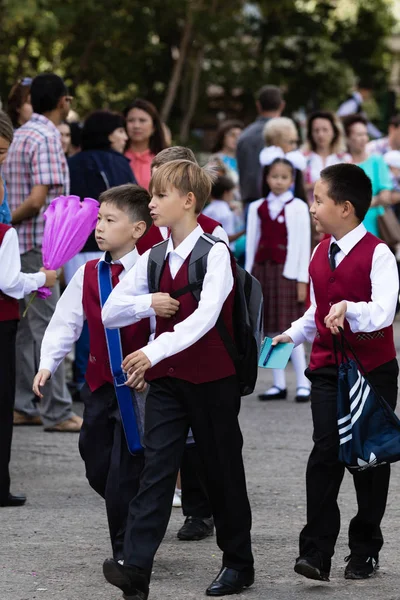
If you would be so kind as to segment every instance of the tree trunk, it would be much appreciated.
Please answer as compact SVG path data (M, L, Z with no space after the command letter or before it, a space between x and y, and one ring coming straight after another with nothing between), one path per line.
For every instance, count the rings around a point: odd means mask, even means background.
M192 38L193 24L193 12L192 3L189 1L186 18L179 48L179 55L174 65L166 94L161 111L161 119L165 122L167 122L179 88L183 67L185 63L190 42Z
M204 45L197 50L197 54L194 62L188 107L181 123L180 134L180 141L184 146L188 139L191 122L198 102L200 81L204 57L205 51Z

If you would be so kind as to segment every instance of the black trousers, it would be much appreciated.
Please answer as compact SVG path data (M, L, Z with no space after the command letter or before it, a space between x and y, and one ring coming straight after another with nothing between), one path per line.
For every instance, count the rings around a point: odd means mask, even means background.
M307 500L307 523L300 535L300 555L304 556L319 552L325 564L325 569L329 572L331 559L340 528L340 515L337 498L346 467L338 460L339 442L337 426L337 369L333 367L305 371L311 382L311 405L314 429L313 438L314 446L308 461L306 476ZM383 465L376 468L352 473L357 497L358 512L349 525L349 546L352 553L374 557L377 556L383 544L383 539L380 524L385 511L389 486L390 472L390 465ZM397 381L399 370L395 359L368 373L371 382L393 409L397 401Z
M123 546L129 502L136 494L139 488L140 475L143 468L144 459L142 455L131 455L127 446L118 408L113 386L107 383L91 394L87 385L83 394L84 406L83 423L79 440L79 448L81 456L85 463L86 476L90 485L105 501L111 541L114 558L119 559L123 558Z
M181 478L182 500L182 510L185 517L191 516L201 518L208 518L212 516L212 511L206 486L206 477L203 464L196 445L197 444L186 444L183 456L180 470Z
M16 338L18 323L18 320L0 321L0 501L6 501L10 490L10 485L9 464L10 460L13 428L13 413L15 397L16 355Z
M146 403L145 430L145 464L141 479L139 493L130 503L124 550L125 563L145 569L150 574L155 554L164 536L169 521L177 474L180 466L189 428L191 426L204 469L207 488L214 517L218 544L223 553L223 565L240 570L253 564L250 533L251 525L251 512L247 494L242 455L243 440L238 421L240 405L240 395L236 377L232 376L218 381L196 385L173 378L163 378L152 381Z

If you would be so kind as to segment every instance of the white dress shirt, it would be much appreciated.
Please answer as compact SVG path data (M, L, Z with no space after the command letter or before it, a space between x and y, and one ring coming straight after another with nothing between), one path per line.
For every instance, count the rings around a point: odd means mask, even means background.
M277 197L272 192L267 196L268 207L271 219L275 220L283 209L287 230L288 241L287 248L287 254L283 272L285 278L301 282L308 283L309 277L308 272L311 250L311 235L310 218L308 206L305 202L297 198L290 202L293 198L293 194L289 191ZM251 273L261 236L261 220L258 214L258 209L265 200L261 199L249 204L246 234L246 258L245 269Z
M207 260L207 270L204 280L198 307L192 314L183 321L175 325L173 332L165 332L152 341L142 350L154 366L164 359L186 349L204 336L215 324L221 312L224 303L233 287L233 278L229 252L225 244L217 243L210 250ZM151 307L152 296L149 292L147 272L148 261L150 249L139 258L135 266L119 284L113 290L103 308L102 315L104 325L109 328L116 328L126 326L138 321L142 318L154 316L154 311ZM174 278L186 259L192 251L197 241L204 232L199 224L175 249L170 237L166 253L172 278ZM142 312L143 302L149 306L149 310L145 314Z
M55 311L45 332L41 347L40 369L47 369L53 374L80 336L86 317L83 307L83 285L85 269L86 265L82 265L76 272L58 302ZM124 266L124 270L119 274L119 280L123 279L139 258L136 248L115 262ZM105 260L105 252L99 261ZM148 306L144 306L143 311L148 310Z
M18 237L15 229L11 228L4 235L0 248L0 291L6 295L16 299L21 299L32 292L45 285L46 277L45 273L40 272L29 274L21 272L20 250L19 249Z
M371 269L371 302L351 302L343 298L347 303L346 318L353 333L362 332L373 332L389 326L393 323L399 291L399 283L397 265L394 255L384 243L377 245L374 251ZM311 279L310 294L311 306L301 318L294 322L290 328L285 332L292 339L296 346L306 341L313 342L316 332L315 316L316 304L313 283ZM332 237L330 243L329 250L332 243L336 242L341 249L335 256L336 267L345 258L356 244L364 237L367 232L363 224L361 224L339 240Z
M306 175L307 177L308 183L315 183L320 177L320 173L324 168L341 163L345 163L350 161L350 156L344 153L339 155L337 154L331 154L324 158L315 152L310 152L310 154L306 155L307 163Z
M226 232L222 226L218 225L219 226L216 226L212 233L213 236L217 237L223 241L228 245L229 245L229 240L227 232ZM159 229L164 240L166 240L167 239L169 235L169 231L168 227L164 227L162 225ZM218 221L220 220L219 218Z

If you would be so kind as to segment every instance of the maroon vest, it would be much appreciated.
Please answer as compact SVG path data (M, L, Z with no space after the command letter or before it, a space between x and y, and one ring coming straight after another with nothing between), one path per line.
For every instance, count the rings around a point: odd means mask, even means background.
M218 380L236 374L234 365L216 328L214 327L190 347L162 361L148 371L145 378L149 381L168 376L195 383L203 383ZM197 309L198 304L192 293L189 292L179 297L180 307L176 314L169 319L157 317L155 338L166 332L172 332L176 324L182 322ZM174 280L171 275L168 258L160 281L160 292L171 293L185 287L188 283L188 269L190 254L176 275ZM221 312L223 320L229 332L233 336L233 326L232 319L234 292L233 288L224 304Z
M141 238L137 241L136 247L140 255L144 253L155 245L163 241L163 238L159 228L153 224L150 228L148 232ZM197 219L198 223L202 228L205 233L212 234L217 226L221 226L221 224L213 219L202 214L200 214Z
M20 318L19 311L19 304L17 300L6 295L0 290L0 321L17 320ZM11 229L11 226L0 223L0 247L2 243L5 235L8 230Z
M370 276L374 251L377 245L383 242L371 234L367 233L342 261L334 271L330 269L328 254L330 239L323 240L318 247L310 264L309 270L315 292L316 306L315 320L317 331L313 345L310 360L310 369L315 369L335 364L335 360L332 335L324 323L324 319L328 313L332 305L343 300L355 302L371 302L371 280ZM371 333L352 333L347 321L345 320L344 328L346 337L366 370L368 372L390 361L396 357L392 326Z
M258 213L261 224L261 236L255 258L255 263L263 263L267 261L271 261L278 264L285 264L287 253L287 229L285 219L285 208L292 200L286 203L282 210L275 220L271 218L268 206L268 202L266 199L258 209Z
M88 324L90 343L90 352L86 375L87 382L92 392L99 388L106 382L113 383L104 328L101 318L101 308L99 295L97 259L86 263L84 274L82 297L83 306ZM124 357L148 344L150 333L149 319L143 319L137 323L120 329L123 353Z

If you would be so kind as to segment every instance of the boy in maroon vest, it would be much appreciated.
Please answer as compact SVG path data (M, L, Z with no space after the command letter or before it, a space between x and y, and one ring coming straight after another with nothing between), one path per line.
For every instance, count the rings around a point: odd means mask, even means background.
M107 580L123 590L126 598L147 600L154 556L164 536L169 520L176 479L190 426L193 431L198 451L205 468L208 490L217 533L217 542L223 553L223 567L206 592L208 596L222 596L239 592L253 583L254 574L250 535L251 513L247 495L242 455L242 437L238 421L240 393L235 367L215 327L219 315L232 334L232 315L234 292L234 280L230 252L224 243L212 244L207 261L207 270L198 304L190 290L180 296L179 302L169 296L176 290L184 288L188 282L188 267L192 250L204 232L196 220L210 194L212 179L203 169L190 161L173 161L161 166L152 177L150 211L155 225L169 227L171 232L159 289L170 302L169 319L157 317L155 340L141 350L126 357L122 365L128 374L128 384L134 387L142 385L144 377L151 383L146 403L145 436L145 465L138 494L130 504L124 550L124 566L111 559L104 561L103 570ZM141 319L140 306L149 294L147 272L149 256L147 251L139 260L134 270L113 291L103 309L103 321L108 328L124 326Z
M18 300L35 291L42 286L52 287L56 282L56 272L42 269L37 273L26 274L21 272L20 254L17 233L11 226L0 223L0 366L0 506L22 506L27 498L23 495L11 495L10 490L10 482L9 467L12 438L15 391L16 357L15 353L17 329L20 316ZM0 152L1 150L2 139L0 136Z
M87 478L92 488L105 499L110 535L114 557L119 561L122 557L122 547L129 502L136 493L143 464L143 456L130 454L125 440L113 384L104 327L101 320L101 309L98 278L99 263L104 260L109 264L113 287L126 275L138 259L136 243L151 225L151 220L148 206L150 197L146 190L136 185L127 184L106 190L99 198L101 204L95 234L98 247L105 252L102 259L89 261L79 269L70 282L58 303L42 342L40 367L33 384L33 391L40 397L40 389L56 370L79 337L86 318L90 336L90 355L86 374L87 388L84 394L84 417L79 442L79 449L85 464ZM121 338L124 355L147 344L150 334L149 319L145 320L121 329ZM150 309L142 302L142 311Z
M340 527L340 516L337 499L345 468L338 460L339 440L337 425L337 372L332 334L337 336L339 327L343 327L346 336L368 374L369 380L392 407L396 407L398 367L392 327L398 295L398 276L395 258L387 246L379 239L367 232L362 222L371 204L372 189L370 180L361 168L347 163L324 168L314 190L314 201L310 211L318 232L331 235L315 249L310 265L311 293L311 306L302 318L292 324L290 329L274 339L274 343L293 341L297 345L307 340L313 343L309 367L306 373L311 382L311 402L314 431L313 436L314 446L309 459L306 476L307 498L307 523L300 535L300 555L295 564L295 571L308 578L328 581L334 549ZM358 505L357 515L350 521L349 534L350 553L345 571L345 579L366 579L374 573L378 565L378 557L383 541L380 525L385 511L390 477L390 465L353 473Z

